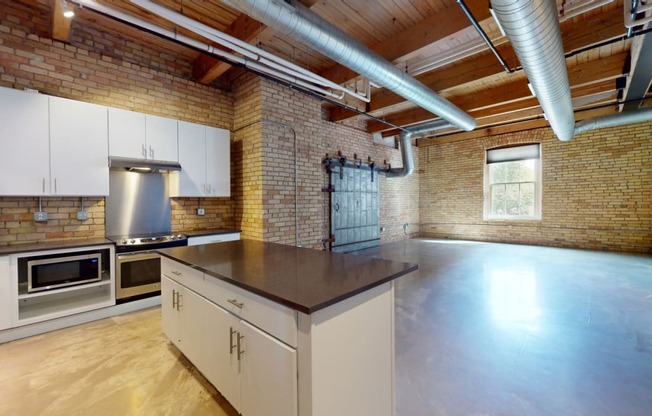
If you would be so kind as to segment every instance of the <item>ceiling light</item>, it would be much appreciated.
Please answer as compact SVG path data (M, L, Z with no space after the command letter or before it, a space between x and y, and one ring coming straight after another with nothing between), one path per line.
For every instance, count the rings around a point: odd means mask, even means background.
M75 13L73 9L69 6L65 0L63 2L63 16L70 19L71 18L75 16Z

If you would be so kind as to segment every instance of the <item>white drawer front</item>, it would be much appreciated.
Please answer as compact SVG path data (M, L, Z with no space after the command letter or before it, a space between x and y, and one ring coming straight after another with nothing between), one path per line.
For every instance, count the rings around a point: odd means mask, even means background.
M165 257L161 256L161 273L171 279L181 284L198 293L202 293L205 285L204 280L204 274L200 271L199 271L175 261L169 259Z
M206 274L204 285L204 294L211 301L219 305L248 322L293 347L297 348L297 314L295 310L271 301Z

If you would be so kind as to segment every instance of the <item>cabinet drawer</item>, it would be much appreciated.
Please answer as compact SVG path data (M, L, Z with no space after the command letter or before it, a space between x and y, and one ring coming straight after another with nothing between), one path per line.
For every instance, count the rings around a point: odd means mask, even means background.
M227 233L223 234L215 234L211 235L188 237L188 246L191 246L203 244L207 244L223 242L231 241L240 240L240 233Z
M296 311L230 284L206 274L204 285L204 294L211 301L221 306L242 319L250 323L287 344L295 348L297 347L297 316Z
M178 262L171 260L165 257L161 256L161 274L181 284L198 293L202 293L204 286L204 274L201 272Z

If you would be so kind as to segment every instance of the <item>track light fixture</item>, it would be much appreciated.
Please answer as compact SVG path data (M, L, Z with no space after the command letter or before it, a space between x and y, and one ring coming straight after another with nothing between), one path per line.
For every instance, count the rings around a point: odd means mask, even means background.
M62 4L63 16L70 19L71 18L75 16L75 12L74 11L68 4L65 0L62 0Z

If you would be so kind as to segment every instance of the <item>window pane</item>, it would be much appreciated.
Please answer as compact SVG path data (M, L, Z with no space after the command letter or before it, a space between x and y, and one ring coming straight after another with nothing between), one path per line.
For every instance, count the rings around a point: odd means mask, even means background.
M533 216L535 213L534 208L535 210L535 187L534 183L524 183L520 185L520 188L519 215Z
M505 185L495 185L491 187L491 205L492 215L505 215Z
M519 184L507 184L506 187L505 201L506 213L508 215L519 215Z
M528 160L526 161L507 162L501 163L496 163L489 165L490 177L490 183L504 183L527 182L531 182L535 181L535 170L536 160Z

